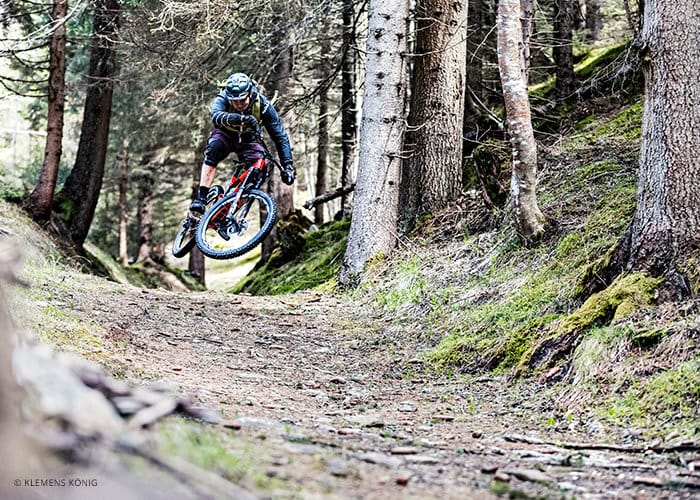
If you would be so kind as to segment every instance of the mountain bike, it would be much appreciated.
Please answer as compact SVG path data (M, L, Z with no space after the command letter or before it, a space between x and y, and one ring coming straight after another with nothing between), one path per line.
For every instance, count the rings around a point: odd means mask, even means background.
M174 240L172 252L175 257L181 257L187 254L196 244L203 254L214 259L229 259L245 254L259 244L273 229L277 216L277 205L274 199L260 188L268 176L271 163L280 167L267 150L265 156L249 164L238 161L234 162L235 168L226 191L222 186L216 185L210 188L207 199L207 208L202 216L198 216L189 212Z

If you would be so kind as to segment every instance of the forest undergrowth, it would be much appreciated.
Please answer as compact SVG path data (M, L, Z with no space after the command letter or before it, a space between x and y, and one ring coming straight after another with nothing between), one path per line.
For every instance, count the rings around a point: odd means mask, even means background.
M348 223L329 223L307 237L299 259L279 258L246 280L257 288L251 297L242 283L237 292L170 292L117 283L83 273L85 260L67 260L46 234L23 217L16 206L5 205L0 223L4 231L24 242L26 288L18 288L12 309L22 327L61 351L73 351L104 368L108 374L138 387L167 382L221 413L224 424L215 427L175 416L154 424L149 447L136 449L166 477L163 484L186 484L182 498L202 496L202 486L192 478L210 470L209 489L222 478L260 496L295 495L306 498L386 497L401 498L408 494L442 498L497 495L563 498L574 488L594 494L613 491L631 498L651 479L629 475L623 479L601 456L553 457L547 447L564 439L571 446L610 446L622 450L692 450L650 456L651 467L666 478L658 486L665 495L679 483L694 488L691 451L697 449L700 358L697 353L700 312L698 300L656 305L653 281L638 275L626 276L605 293L582 294L579 281L614 244L632 217L638 142L639 106L633 103L598 120L578 123L573 134L543 146L539 198L552 229L538 247L523 248L503 211L487 211L478 193L468 193L450 210L425 218L410 237L401 239L395 253L371 263L359 290L335 290L333 276L342 255ZM561 338L571 344L569 352L533 363L543 341L556 345ZM555 458L565 466L527 463L529 456ZM144 468L118 454L122 472ZM535 448L526 451L504 444L515 440ZM419 454L412 461L396 458L399 453ZM94 465L95 454L78 459ZM173 458L195 466L173 465Z
M627 432L633 426L644 438L660 438L676 432L690 439L699 438L700 360L696 344L700 338L700 303L696 298L682 304L655 304L655 281L641 275L623 276L610 290L591 294L582 289L583 278L591 274L617 242L634 214L642 103L631 97L627 101L593 100L574 113L566 135L542 137L538 201L550 224L546 239L533 249L522 246L503 209L487 210L478 191L470 192L447 210L424 219L411 236L400 240L396 253L369 265L362 288L351 293L356 300L376 308L418 347L430 374L475 377L502 374L514 380L542 381L554 395L556 413L561 417L592 414ZM338 223L329 223L311 238L317 242L335 234L336 246L324 244L325 254L310 251L289 262L271 266L241 282L237 290L259 294L289 292L322 269L329 280L316 289L333 290L333 269L342 255L343 241L338 239ZM555 345L552 356L541 345Z

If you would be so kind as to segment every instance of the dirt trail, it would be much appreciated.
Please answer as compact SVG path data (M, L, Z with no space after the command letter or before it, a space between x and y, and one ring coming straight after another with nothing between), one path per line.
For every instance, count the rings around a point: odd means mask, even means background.
M252 467L281 485L276 491L256 490L254 484L241 485L256 495L276 497L326 498L497 498L496 493L551 498L692 498L699 493L700 475L683 465L689 454L624 453L614 451L575 450L539 442L593 441L581 432L586 423L559 429L547 424L548 397L531 384L512 389L501 379L485 379L467 384L454 380L436 380L423 374L411 337L380 317L372 317L368 308L334 297L309 293L280 297L233 296L215 292L186 294L114 286L111 292L76 291L63 305L105 327L109 344L122 347L113 355L113 367L133 383L159 380L173 383L202 405L221 410L235 440L258 457Z

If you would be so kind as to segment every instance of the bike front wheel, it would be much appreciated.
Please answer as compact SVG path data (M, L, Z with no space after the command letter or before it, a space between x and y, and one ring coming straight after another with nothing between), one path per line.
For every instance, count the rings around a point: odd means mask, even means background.
M277 204L267 193L257 189L251 189L241 195L237 202L236 192L224 197L207 210L200 221L196 231L196 243L204 255L214 259L229 259L245 254L259 244L271 232L277 218Z
M172 247L172 253L174 257L179 258L184 256L192 250L196 242L196 238L197 220L192 216L188 214L176 235Z
M177 258L183 257L190 252L196 243L196 233L199 217L190 212L183 222L174 239L172 247L172 255ZM219 185L210 186L207 196L207 205L211 205L215 201L223 196L225 190Z

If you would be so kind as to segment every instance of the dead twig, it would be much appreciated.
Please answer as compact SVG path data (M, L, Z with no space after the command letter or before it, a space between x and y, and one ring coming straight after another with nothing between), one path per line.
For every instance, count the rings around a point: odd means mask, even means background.
M332 191L330 191L310 199L304 203L303 207L308 210L310 210L316 206L339 197L349 193L353 191L355 187L355 184L340 187Z
M694 452L700 451L700 445L693 443L682 443L674 445L658 445L652 444L640 446L624 445L619 445L603 443L589 443L559 442L547 441L516 435L504 436L505 440L511 442L522 442L530 444L554 446L562 448L582 450L602 450L632 453L643 453L648 451L652 451L656 453L663 453L687 451Z

